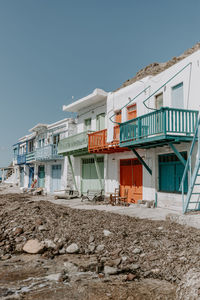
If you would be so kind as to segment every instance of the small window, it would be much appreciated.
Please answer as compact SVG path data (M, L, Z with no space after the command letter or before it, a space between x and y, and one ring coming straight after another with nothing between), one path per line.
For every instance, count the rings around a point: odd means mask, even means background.
M183 89L183 82L177 85L172 87L172 107L175 108L183 109L184 107Z
M29 140L29 144L28 151L29 153L34 151L34 142L32 139L30 142Z
M91 130L91 118L87 118L89 119L85 119L84 122L84 130L86 131Z
M155 96L155 107L157 110L161 109L162 106L163 108L163 93L161 93Z
M121 111L120 111L116 113L115 116L115 120L117 123L121 123Z
M129 120L133 119L137 117L137 111L136 104L134 104L127 107L127 119Z
M58 145L58 144L60 140L60 135L58 134L56 135L54 135L53 138L53 143L54 145Z

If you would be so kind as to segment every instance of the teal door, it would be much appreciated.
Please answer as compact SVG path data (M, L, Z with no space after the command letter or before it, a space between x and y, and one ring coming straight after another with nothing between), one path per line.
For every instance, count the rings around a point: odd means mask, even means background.
M40 187L44 188L45 186L45 167L43 166L39 166L38 169L38 187Z
M20 167L20 187L24 187L24 168L22 167Z
M174 192L174 179L175 181L174 174L174 165L170 164L164 164L166 165L161 165L160 168L159 176L160 182L160 190L163 191Z
M168 192L172 192L179 193L180 184L181 182L184 170L184 167L175 154L169 154L165 155L160 155L159 158L159 191ZM187 193L188 189L188 179L186 178L184 186L184 192ZM184 159L187 160L187 154L188 153L185 152L181 153Z
M81 188L81 192L82 194L86 194L87 192L87 190L101 190L101 186L98 178L94 161L94 158L89 158L85 159L82 159L82 173ZM97 160L99 167L102 180L104 179L104 158L102 157L98 158L97 159Z
M53 165L52 168L52 177L51 192L57 191L61 189L61 165Z

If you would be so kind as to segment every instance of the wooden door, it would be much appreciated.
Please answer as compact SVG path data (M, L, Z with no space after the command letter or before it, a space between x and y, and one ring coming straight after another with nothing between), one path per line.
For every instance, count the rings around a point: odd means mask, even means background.
M138 200L142 200L142 166L140 162L136 159L123 159L125 160L120 160L120 192L123 197L124 195L125 189L128 189L128 202L138 203L137 202Z

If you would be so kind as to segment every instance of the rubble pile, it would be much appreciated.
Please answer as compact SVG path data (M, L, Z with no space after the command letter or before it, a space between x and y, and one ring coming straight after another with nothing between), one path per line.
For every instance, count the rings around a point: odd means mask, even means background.
M56 257L68 254L81 257L87 263L79 266L80 271L93 271L101 277L123 274L125 280L130 281L151 278L167 281L171 283L178 284L184 275L195 265L195 268L200 268L199 253L200 234L198 230L169 222L144 220L94 210L90 211L77 210L61 206L45 201L34 201L34 197L17 194L10 194L8 195L0 195L0 262L9 259L16 255L24 253L40 254L44 258L56 259ZM89 257L93 259L88 260Z
M148 76L154 76L160 73L177 63L193 53L199 50L200 48L200 42L198 42L191 48L190 48L187 50L182 54L180 56L174 57L170 60L166 62L161 63L155 62L150 64L144 68L138 71L134 77L125 81L120 88L116 89L116 91L127 86L128 86L137 81Z

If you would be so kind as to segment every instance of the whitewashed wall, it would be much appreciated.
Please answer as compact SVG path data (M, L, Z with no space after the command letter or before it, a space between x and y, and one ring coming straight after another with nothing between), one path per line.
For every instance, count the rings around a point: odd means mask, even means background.
M115 111L121 108L129 102L129 97L132 99L143 90L149 86L151 87L144 93L140 96L134 101L137 105L137 117L147 113L153 110L148 109L143 105L143 101L156 91L163 85L165 86L156 93L157 94L163 92L163 106L168 107L172 107L172 99L171 95L172 87L182 82L183 82L184 106L185 109L189 109L200 110L200 86L199 82L200 74L200 50L191 55L159 74L155 76L149 76L115 92L109 93L107 103L108 129L108 141L112 141L113 137L113 126L116 126L109 119ZM155 96L153 96L146 102L146 106L154 108L155 106ZM189 63L192 65L189 65L179 74L166 84L167 81L171 78ZM122 122L126 121L126 115L127 117L126 109L123 109L122 114Z
M104 99L102 102L102 100L97 103L98 104L85 108L87 109L82 109L82 110L78 112L78 118L77 133L80 133L84 131L84 120L90 118L91 118L91 130L96 131L96 116L102 113L106 113L106 102Z

